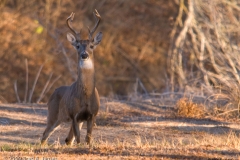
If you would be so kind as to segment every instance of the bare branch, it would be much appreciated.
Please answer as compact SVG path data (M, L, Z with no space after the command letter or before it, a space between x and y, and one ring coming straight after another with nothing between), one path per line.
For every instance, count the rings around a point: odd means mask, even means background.
M41 65L35 78L31 91L29 95L28 103L31 103L33 93L37 82L40 74L43 67L43 65Z
M53 73L51 72L47 81L46 84L45 84L43 89L36 103L39 103L42 99L45 92L50 81L52 77Z
M47 89L45 93L45 94L48 93L48 92L56 81L62 76L60 74L59 76L55 78L52 82L52 84L51 82ZM43 96L44 98L44 95Z
M17 85L17 79L14 83L14 89L15 93L18 103L20 103L21 102L18 94Z
M28 87L28 61L26 58L25 60L26 73L26 77L25 86L26 84L25 89L24 102L25 104L27 101Z

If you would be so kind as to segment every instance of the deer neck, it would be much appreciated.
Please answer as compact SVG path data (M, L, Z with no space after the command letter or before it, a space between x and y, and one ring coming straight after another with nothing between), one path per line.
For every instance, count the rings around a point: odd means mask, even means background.
M92 60L91 64L81 64L81 62L79 62L78 71L78 77L77 81L78 87L79 96L82 97L86 98L84 99L89 99L93 93L93 92L95 88L95 75L93 62Z

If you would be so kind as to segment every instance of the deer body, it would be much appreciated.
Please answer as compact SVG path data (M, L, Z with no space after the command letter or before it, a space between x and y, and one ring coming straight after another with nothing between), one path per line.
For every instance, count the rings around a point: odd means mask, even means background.
M48 114L47 127L44 132L42 138L41 143L44 144L48 138L59 125L63 122L73 121L68 135L65 141L68 144L72 144L75 136L77 143L80 143L80 131L83 121L87 121L87 129L86 142L90 143L92 131L94 120L98 112L100 104L98 92L95 86L94 60L93 51L100 42L102 38L102 34L100 31L92 40L92 35L96 29L100 20L100 16L96 10L95 15L98 19L97 23L92 31L89 30L89 40L80 40L80 34L73 30L69 21L70 19L73 20L74 14L72 13L70 17L67 19L67 23L70 29L74 32L76 36L75 36L70 33L67 34L67 38L70 43L74 46L78 53L78 76L77 81L70 86L62 86L56 89L49 99L48 106Z

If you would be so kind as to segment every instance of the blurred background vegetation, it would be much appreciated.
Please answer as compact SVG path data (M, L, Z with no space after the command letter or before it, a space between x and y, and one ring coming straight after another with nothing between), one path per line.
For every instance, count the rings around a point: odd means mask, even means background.
M66 19L72 12L76 12L73 27L78 29L82 28L82 37L87 38L87 26L93 27L94 23L93 10L97 9L103 19L97 31L103 31L103 40L95 51L96 84L101 96L111 97L122 96L132 97L137 94L155 96L164 93L168 96L173 93L182 93L180 98L190 94L200 98L206 109L206 101L211 102L211 109L220 114L232 112L239 116L240 102L240 56L239 52L240 42L240 21L240 0L234 0L117 0L83 0L79 1L69 0L44 0L40 1L0 0L0 47L0 100L6 102L28 101L35 102L47 102L48 98L54 89L62 85L70 85L76 78L76 52L66 39L66 35L69 30L66 25ZM18 101L15 95L14 84L19 96ZM28 80L25 74L28 73Z
M13 102L17 101L14 91L14 84L17 79L17 87L20 101L24 100L26 84L26 59L28 62L28 72L29 76L28 85L28 94L29 94L39 69L42 64L43 66L33 93L32 101L36 102L40 95L44 86L52 73L50 83L61 74L61 76L53 85L43 98L41 102L46 102L49 96L56 87L63 85L69 85L76 79L76 53L72 46L67 42L66 37L67 32L70 32L66 24L66 19L72 12L76 12L73 27L79 30L82 28L82 37L87 39L87 26L93 27L94 23L93 11L96 8L102 17L102 21L97 32L102 31L104 35L102 42L95 51L96 84L101 96L105 96L128 95L135 91L134 87L137 81L141 82L144 86L144 91L140 87L138 92L160 92L165 88L166 72L166 62L167 52L169 45L169 34L172 28L173 20L176 16L178 11L176 2L172 1L158 0L135 0L131 1L121 0L105 0L101 1L93 0L83 0L79 1L69 0L59 0L55 1L51 0L35 1L7 0L2 0L0 6L0 15L1 19L0 26L0 43L1 47L0 56L0 94L2 101Z

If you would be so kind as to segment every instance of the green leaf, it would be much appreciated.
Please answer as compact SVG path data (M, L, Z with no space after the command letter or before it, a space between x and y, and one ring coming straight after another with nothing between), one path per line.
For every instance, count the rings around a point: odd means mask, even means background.
M44 28L42 26L38 26L36 30L36 31L37 34L41 34L43 32Z

